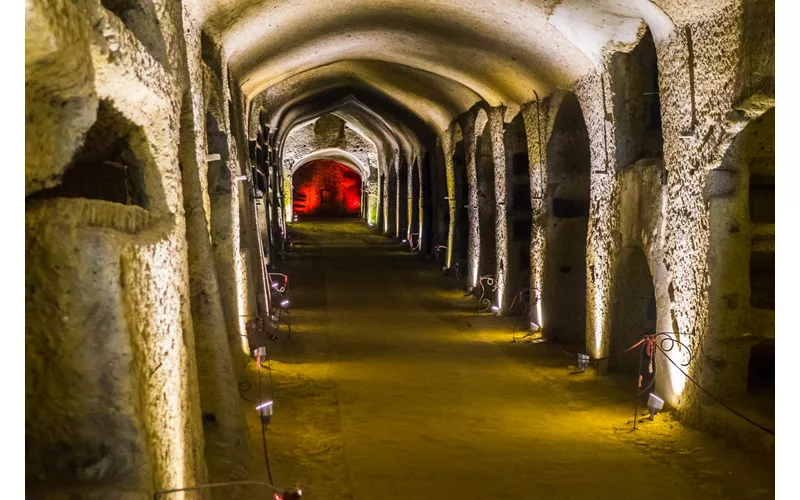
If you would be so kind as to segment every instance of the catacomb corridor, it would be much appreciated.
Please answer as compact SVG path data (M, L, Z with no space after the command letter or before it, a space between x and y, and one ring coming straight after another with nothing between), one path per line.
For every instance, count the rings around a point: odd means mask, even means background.
M26 490L35 499L417 499L763 499L775 497L775 110L774 1L753 0L26 0L25 55Z

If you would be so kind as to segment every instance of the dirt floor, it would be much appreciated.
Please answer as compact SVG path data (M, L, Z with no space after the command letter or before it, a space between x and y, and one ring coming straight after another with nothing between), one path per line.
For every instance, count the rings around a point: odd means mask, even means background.
M271 349L272 383L262 369L263 395L275 398L275 412L266 436L275 484L288 486L299 480L307 499L602 499L702 499L715 498L774 499L774 459L732 448L705 434L684 427L664 413L630 433L633 414L630 381L587 374L571 375L562 346L510 342L512 320L477 314L477 301L459 291L457 282L396 243L374 233L357 221L301 222L292 226L294 250L280 270L289 274L292 335ZM262 454L260 429L254 412L249 411L254 453ZM248 366L250 381L256 381L255 362ZM255 383L245 394L255 398Z

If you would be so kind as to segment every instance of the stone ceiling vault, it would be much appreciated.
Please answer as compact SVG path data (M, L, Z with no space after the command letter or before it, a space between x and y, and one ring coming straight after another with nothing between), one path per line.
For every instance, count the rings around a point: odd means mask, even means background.
M240 81L248 101L265 92L271 105L292 106L293 100L345 85L363 86L377 91L417 116L438 134L446 130L454 118L482 99L492 106L506 105L508 122L519 110L521 105L559 88L570 88L574 82L597 67L608 43L634 43L644 19L658 39L668 35L673 28L669 17L651 0L489 0L482 2L459 0L339 0L327 3L314 0L189 0L186 8L222 46L232 74ZM657 0L657 4L673 4L674 0Z

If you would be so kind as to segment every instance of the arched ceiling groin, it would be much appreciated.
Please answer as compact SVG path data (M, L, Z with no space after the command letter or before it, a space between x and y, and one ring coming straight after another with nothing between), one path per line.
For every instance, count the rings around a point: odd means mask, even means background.
M318 109L332 110L331 103L352 95L372 112L339 110L368 130L385 126L408 145L420 142L420 134L438 136L448 129L455 118L479 102L506 107L506 122L515 116L522 105L559 88L571 88L577 80L599 67L606 46L634 43L646 21L657 39L669 35L673 23L657 4L674 4L672 0L512 0L473 2L461 0L338 0L330 3L313 0L192 0L186 4L208 33L221 44L231 72L240 83L246 99L267 109L271 127L285 132L298 122L322 114Z

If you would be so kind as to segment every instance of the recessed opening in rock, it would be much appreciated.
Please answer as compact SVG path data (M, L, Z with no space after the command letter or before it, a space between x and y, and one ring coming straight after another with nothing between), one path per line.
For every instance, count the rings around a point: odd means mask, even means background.
M641 340L644 335L656 333L656 304L653 280L643 248L636 246L622 248L614 275L614 279L611 315L611 345L609 365L610 369L628 375L638 375L641 361L643 373L647 371L645 366L648 359L640 359L640 348L626 353L626 350Z
M527 152L528 144L523 116L521 112L505 127L503 140L506 153L505 157L508 187L508 217L510 229L509 240L510 238L508 281L511 293L515 295L521 291L530 287L530 268L531 206L530 178ZM515 314L523 312L522 308L510 311Z
M775 176L755 175L751 174L749 186L749 209L751 222L760 223L775 223Z
M480 252L479 275L494 275L496 271L496 229L495 183L490 128L484 120L484 126L482 130L476 130L476 167L478 194L478 201L480 244ZM478 116L488 120L485 111L481 110Z
M648 28L637 46L628 53L619 52L614 54L611 60L610 69L617 128L616 133L616 143L619 165L624 168L630 167L638 160L649 158L663 158L663 142L657 54L651 32Z
M747 387L748 393L770 393L774 394L775 388L775 344L774 340L766 340L755 345L751 348L748 367L748 380Z
M101 200L148 208L150 203L145 187L143 170L149 159L148 146L140 128L131 122L115 109L109 101L101 100L98 108L96 121L87 133L83 145L74 155L70 164L66 166L60 184L56 187L42 190L28 197L28 200L54 198L81 198Z
M775 252L753 252L750 256L750 307L775 310Z
M557 341L576 343L586 339L586 259L589 206L590 166L589 137L579 103L573 94L568 94L561 103L546 150L547 166L547 185L546 198L549 211L545 228L547 240L543 286L543 322L546 336Z
M456 222L457 220L455 250L453 257L454 263L465 260L467 257L469 225L468 206L468 198L466 160L464 144L464 140L459 140L455 146L455 152L453 156L453 160L455 184Z

